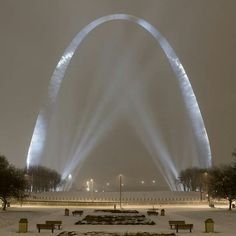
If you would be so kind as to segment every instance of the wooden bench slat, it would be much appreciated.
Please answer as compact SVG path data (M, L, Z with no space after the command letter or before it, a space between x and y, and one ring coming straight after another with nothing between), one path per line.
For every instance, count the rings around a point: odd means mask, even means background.
M181 229L185 230L189 229L190 231L191 232L192 232L193 226L193 224L177 224L176 227L176 231L178 234L178 230Z

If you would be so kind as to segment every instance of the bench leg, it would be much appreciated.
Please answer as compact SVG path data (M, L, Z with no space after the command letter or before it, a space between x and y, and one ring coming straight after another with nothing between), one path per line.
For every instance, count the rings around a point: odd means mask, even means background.
M38 228L38 232L40 233L40 228Z

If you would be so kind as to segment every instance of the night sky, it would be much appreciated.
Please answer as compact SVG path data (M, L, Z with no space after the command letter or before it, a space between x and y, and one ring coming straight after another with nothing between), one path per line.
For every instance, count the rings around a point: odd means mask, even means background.
M131 14L149 21L166 37L178 56L188 75L199 104L208 134L212 152L213 166L233 161L231 154L236 146L236 91L236 26L236 0L175 0L141 0L101 0L97 1L87 0L46 0L42 1L22 0L1 0L0 15L0 27L1 31L0 44L0 112L0 153L5 155L11 163L18 167L24 167L30 142L38 113L45 97L50 79L56 65L64 50L73 38L85 25L102 16L117 13ZM72 132L76 130L81 114L85 114L91 87L95 84L100 88L93 96L92 107L89 111L87 119L94 116L101 97L114 82L115 77L122 77L128 79L117 93L117 99L123 95L123 90L131 91L135 85L135 79L142 81L141 85L146 87L149 106L171 153L175 156L175 162L185 167L194 165L190 154L188 162L180 157L188 154L188 150L183 150L184 145L191 145L188 135L189 128L185 121L186 117L178 86L168 63L160 48L151 36L132 23L119 21L107 23L91 32L82 44L73 59L65 78L69 81L63 84L59 97L60 104L57 109L57 115L63 122L68 121L68 125L63 127L52 134L47 154L41 163L62 172L65 161L60 153L53 152L57 146L58 135L67 138L65 130ZM123 173L125 186L129 189L167 189L166 183L156 167L146 149L132 128L132 117L121 115L90 153L80 169L75 186L80 190L87 179L93 178L98 189L107 189L106 182L112 183L110 189L116 189L119 174ZM106 119L115 103L111 103L106 109L102 119ZM155 179L156 183L151 182Z

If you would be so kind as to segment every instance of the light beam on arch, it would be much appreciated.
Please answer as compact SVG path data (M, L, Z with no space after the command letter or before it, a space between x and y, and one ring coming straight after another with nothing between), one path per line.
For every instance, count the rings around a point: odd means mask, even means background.
M178 81L179 85L188 113L190 120L191 120L194 133L201 148L201 156L200 165L203 167L211 167L211 153L208 136L205 127L203 119L194 93L187 75L179 59L173 49L165 38L153 25L146 21L135 16L124 14L112 14L97 19L85 26L74 38L64 52L55 69L50 81L47 98L45 97L43 105L39 113L34 130L29 148L26 162L27 166L39 164L42 151L45 143L47 128L59 90L68 66L76 50L80 44L91 31L105 22L116 20L123 20L135 23L143 28L153 36L159 44L166 56Z

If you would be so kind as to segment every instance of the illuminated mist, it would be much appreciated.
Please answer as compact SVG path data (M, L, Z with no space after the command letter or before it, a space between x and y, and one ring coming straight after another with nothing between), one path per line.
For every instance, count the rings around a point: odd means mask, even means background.
M104 81L106 84L106 90L99 100L95 102L99 84L94 84L88 96L88 103L82 118L74 132L74 140L64 138L64 143L67 155L69 155L67 163L62 173L62 177L65 179L76 176L81 167L83 162L89 154L120 117L125 114L149 153L157 167L162 174L166 182L171 190L176 190L175 181L181 168L179 164L174 161L166 145L160 129L156 123L145 92L145 81L133 81L132 78L125 78L119 75L120 71L128 70L126 61L129 57L129 51L124 60L116 65L119 69L115 70L111 80ZM75 52L81 43L92 30L104 23L114 20L123 20L135 23L140 26L152 35L159 44L167 58L176 77L186 108L196 141L195 146L199 155L195 159L196 166L207 167L211 166L211 153L207 134L198 104L187 75L183 67L174 51L167 41L160 33L157 29L148 22L134 16L123 14L114 14L99 18L86 26L77 34L66 49L58 63L50 81L48 92L38 116L28 152L27 161L27 166L40 164L45 146L47 141L50 137L50 132L54 132L55 128L55 121L57 114L55 108L58 101L58 95L67 69ZM66 189L70 189L72 181L66 185ZM130 93L130 88L126 84L132 84L132 90ZM89 114L93 108L93 117Z

